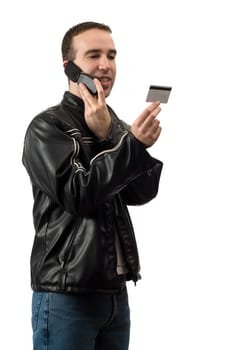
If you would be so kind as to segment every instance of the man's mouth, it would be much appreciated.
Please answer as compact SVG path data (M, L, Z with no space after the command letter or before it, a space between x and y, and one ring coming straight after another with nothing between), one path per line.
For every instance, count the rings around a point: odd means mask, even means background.
M96 78L102 83L110 82L111 80L111 78L107 77L99 77L101 78Z
M101 78L97 78L100 82L103 88L103 89L108 88L109 88L110 85L112 81L113 80L109 77L99 77Z

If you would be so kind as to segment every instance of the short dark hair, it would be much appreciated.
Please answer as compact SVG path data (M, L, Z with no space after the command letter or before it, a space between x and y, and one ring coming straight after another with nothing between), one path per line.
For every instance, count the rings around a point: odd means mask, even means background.
M103 30L107 32L112 33L112 32L109 26L102 23L94 22L91 21L87 22L83 22L76 25L75 25L68 30L65 34L62 41L62 56L63 60L74 60L75 56L75 52L73 49L72 45L72 41L73 37L85 31L92 29L98 29Z

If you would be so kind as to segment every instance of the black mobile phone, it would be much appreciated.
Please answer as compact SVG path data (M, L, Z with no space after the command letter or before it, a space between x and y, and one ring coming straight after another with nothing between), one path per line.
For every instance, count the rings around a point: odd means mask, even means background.
M68 61L68 62L65 67L65 73L68 77L69 79L78 84L81 82L85 84L85 85L92 95L97 95L97 90L93 80L91 76L86 73L83 72L78 65L71 61Z
M146 100L146 102L152 102L159 101L162 103L167 103L171 92L172 88L171 86L150 85Z

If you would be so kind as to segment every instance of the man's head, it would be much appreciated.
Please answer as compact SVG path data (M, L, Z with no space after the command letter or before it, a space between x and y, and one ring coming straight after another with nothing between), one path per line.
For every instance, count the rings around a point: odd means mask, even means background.
M111 29L107 25L95 22L83 22L69 29L64 36L62 43L62 54L64 65L66 65L67 61L72 61L78 65L84 72L92 76L92 78L96 78L100 81L105 92L106 98L110 93L114 83L116 74L116 66L115 62L116 52L115 46L111 34ZM70 84L73 84L71 81ZM75 85L72 87L75 88Z

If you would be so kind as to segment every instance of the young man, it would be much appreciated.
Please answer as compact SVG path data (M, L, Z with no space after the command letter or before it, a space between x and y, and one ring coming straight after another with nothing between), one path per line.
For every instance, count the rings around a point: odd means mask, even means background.
M34 350L127 350L129 342L130 320L126 281L132 280L136 283L140 277L138 252L132 225L126 205L137 205L146 203L157 195L162 166L162 162L150 156L147 149L157 141L161 131L157 116L160 111L159 102L152 103L140 115L131 127L118 119L114 112L106 103L106 98L110 93L114 83L116 74L116 50L109 27L103 24L92 22L84 22L68 30L63 39L62 48L64 67L71 61L92 77L97 90L97 95L92 95L83 83L78 84L69 79L69 91L65 92L61 103L41 113L32 120L26 133L23 155L23 161L31 180L34 198L34 214L35 236L31 257L31 282L33 291L32 310L32 321Z

